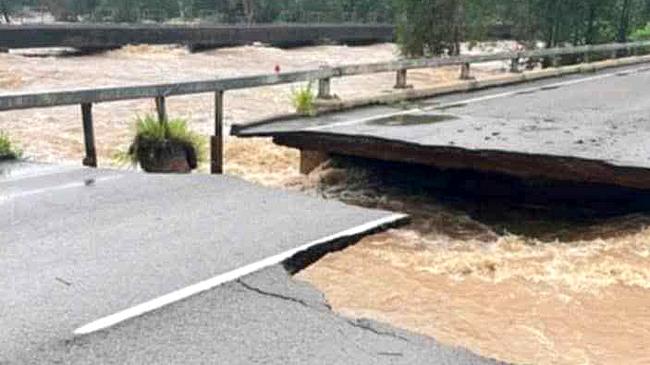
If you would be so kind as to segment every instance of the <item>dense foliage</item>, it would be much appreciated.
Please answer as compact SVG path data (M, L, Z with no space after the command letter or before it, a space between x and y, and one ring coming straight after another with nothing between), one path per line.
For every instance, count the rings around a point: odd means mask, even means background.
M460 41L482 40L489 36L490 27L501 25L508 28L511 35L518 40L529 43L542 42L547 47L561 46L567 44L590 44L616 41L623 42L627 41L630 33L645 26L650 19L650 0L396 0L400 42L405 53L411 55L456 53Z

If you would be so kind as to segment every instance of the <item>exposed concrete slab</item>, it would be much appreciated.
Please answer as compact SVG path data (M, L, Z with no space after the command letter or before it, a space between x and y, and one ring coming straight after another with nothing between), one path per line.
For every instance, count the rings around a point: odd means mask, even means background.
M363 225L369 231L374 222L385 221L374 229L379 229L402 220L391 213L358 208L331 201L318 200L301 195L261 188L230 177L202 175L173 176L139 174L134 172L85 169L73 169L16 178L0 179L0 277L6 278L0 284L0 328L0 363L39 356L39 349L71 339L74 329L103 317L222 274L316 241L327 244L332 235ZM341 236L337 241L351 240L356 237Z
M396 161L414 162L446 168L467 168L500 172L526 177L537 177L618 185L642 189L650 189L650 113L650 96L646 86L650 81L648 66L637 65L601 71L588 75L576 75L469 93L455 94L424 100L409 110L385 107L371 107L309 119L305 118L233 129L238 136L273 136L278 143L298 148Z

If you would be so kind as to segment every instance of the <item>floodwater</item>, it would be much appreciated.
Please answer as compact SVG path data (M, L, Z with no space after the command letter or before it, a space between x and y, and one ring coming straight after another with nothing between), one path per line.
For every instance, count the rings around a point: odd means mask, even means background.
M443 172L420 167L404 168L394 164L357 163L318 170L320 182L314 189L322 195L366 206L407 212L413 215L413 222L405 227L369 237L341 252L331 254L297 275L298 279L310 282L324 293L333 310L350 317L370 318L433 337L446 344L465 347L484 356L515 363L556 364L650 364L650 314L647 310L650 299L650 216L643 213L650 207L648 195L590 187L572 199L549 200L550 193L572 188L545 182L522 182L515 179L477 174Z
M9 53L0 53L0 93L56 90L66 88L134 85L274 73L276 65L284 72L355 63L388 62L398 58L398 48L391 43L356 47L338 46L320 46L289 49L255 46L225 48L192 54L182 47L170 46L128 46L114 51L77 57L43 57L44 51L26 50ZM5 112L0 115L0 129L11 131L12 137L20 142L25 154L41 161L59 162L63 159L76 163L82 158L83 151L81 118L78 106ZM153 99L98 104L93 108L99 163L104 165L111 164L113 156L127 145L132 132L131 128L137 116L155 112ZM293 111L292 91L297 85L281 85L226 92L224 121L227 127L235 123L249 122ZM169 116L189 119L192 128L206 136L213 130L213 95L209 93L168 98L167 104ZM361 97L394 92L394 73L334 79L331 91L342 98ZM417 87L458 83L459 67L415 71L409 74L409 83ZM478 67L473 71L477 77L498 77L508 65L502 63Z
M650 304L650 217L646 214L647 196L590 187L553 186L545 182L521 182L497 176L482 176L345 161L330 162L308 176L299 176L297 151L273 145L269 139L226 139L225 172L268 186L281 187L359 205L410 213L414 218L410 225L366 238L348 249L329 255L296 276L322 290L334 310L348 316L375 319L433 337L447 344L462 346L488 357L520 363L561 364L650 363L650 315L646 309ZM352 62L377 62L396 59L396 46L387 44L361 47L323 46L289 50L261 47L237 47L190 55L183 48L139 46L83 57L26 58L15 54L0 54L0 90L4 92L145 83L272 72L276 64L286 71ZM0 114L0 128L8 130L26 155L37 160L78 164L83 154L80 111L74 107L9 112ZM98 105L94 108L100 164L110 166L112 154L128 145L134 116L153 111L153 101L138 100ZM291 111L290 85L233 92L226 96L227 125ZM192 128L206 135L212 128L212 100L210 94L172 98L168 102L170 116L188 117ZM390 91L394 82L393 73L334 80L333 91L343 98ZM457 82L458 68L409 72L409 82L416 87ZM494 76L508 65L474 70L477 78ZM550 196L566 197L567 190L572 198L551 202ZM390 122L394 123L427 122L432 120ZM613 214L597 215L604 210Z

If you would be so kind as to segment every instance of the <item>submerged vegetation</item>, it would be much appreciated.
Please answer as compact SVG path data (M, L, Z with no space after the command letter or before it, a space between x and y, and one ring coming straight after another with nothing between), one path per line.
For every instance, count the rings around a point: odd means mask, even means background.
M19 158L23 154L14 144L9 137L7 133L0 131L0 160L13 159Z

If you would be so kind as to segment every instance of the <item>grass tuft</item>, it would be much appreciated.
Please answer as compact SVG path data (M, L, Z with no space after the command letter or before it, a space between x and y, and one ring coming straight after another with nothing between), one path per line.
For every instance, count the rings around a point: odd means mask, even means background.
M143 117L137 117L135 124L135 137L128 151L118 153L114 158L120 163L129 162L136 166L140 160L140 155L142 148L149 145L162 143L166 141L175 142L184 145L193 147L196 152L198 162L204 162L207 155L207 142L201 135L190 130L187 121L180 118L172 119L162 123L155 117L151 115L146 115Z
M315 102L316 96L312 88L312 84L310 81L306 86L295 89L292 92L292 101L295 108L298 113L303 115L312 116L316 115L316 111Z
M0 131L0 160L15 159L21 157L22 151L17 148L13 143L6 132Z

